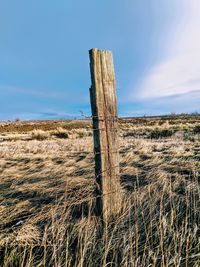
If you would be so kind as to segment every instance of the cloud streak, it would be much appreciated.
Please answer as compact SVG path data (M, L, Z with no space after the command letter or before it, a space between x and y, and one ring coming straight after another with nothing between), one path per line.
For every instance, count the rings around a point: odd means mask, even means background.
M4 85L0 85L0 93L5 92L6 94L9 93L9 95L21 95L39 98L42 99L49 99L61 100L65 99L66 102L79 101L84 102L88 101L87 100L86 96L84 99L81 95L79 95L77 97L76 90L70 90L66 89L64 92L56 90L56 88L54 92L49 90L50 91L39 89L33 89L20 87L16 86Z
M0 121L8 121L6 120L15 121L17 117L18 118L21 120L59 120L76 119L74 118L79 119L81 118L80 114L74 114L58 112L22 112L18 113L10 113L12 114L7 113L2 115L1 113L0 116Z
M137 99L149 99L154 98L167 97L195 92L200 90L200 26L200 0L178 0L176 5L180 5L181 18L177 16L177 21L172 23L170 31L172 33L167 35L167 39L166 41L168 45L164 45L165 49L163 52L163 58L158 63L154 65L140 83L137 93Z
M28 88L24 88L15 86L5 85L0 85L0 91L3 92L7 92L15 94L20 94L33 96L38 97L52 98L56 98L58 97L62 98L64 94L61 95L56 93L48 93L48 94L38 90L33 90Z

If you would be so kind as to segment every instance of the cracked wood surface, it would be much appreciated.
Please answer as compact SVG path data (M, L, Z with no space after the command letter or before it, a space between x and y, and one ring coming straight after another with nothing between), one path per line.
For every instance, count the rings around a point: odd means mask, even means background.
M116 87L112 53L111 51L105 51L94 49L89 50L90 58L90 65L92 85L90 89L91 104L93 120L94 138L95 162L95 169L96 179L98 187L97 192L100 196L97 202L97 211L103 215L103 219L106 221L108 217L112 216L118 212L120 208L121 198L121 192L119 172L118 134L118 119L117 110Z

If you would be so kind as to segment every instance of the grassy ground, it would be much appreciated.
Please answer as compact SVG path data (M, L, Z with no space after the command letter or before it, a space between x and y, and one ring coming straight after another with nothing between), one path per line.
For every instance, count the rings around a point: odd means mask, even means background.
M123 204L120 214L109 223L102 233L102 222L94 215L93 210L95 199L94 163L91 125L90 121L30 122L0 123L0 266L132 266L136 267L157 266L165 267L170 266L200 266L200 184L200 117L196 116L186 117L166 117L131 119L120 119L120 164L121 182L123 189Z

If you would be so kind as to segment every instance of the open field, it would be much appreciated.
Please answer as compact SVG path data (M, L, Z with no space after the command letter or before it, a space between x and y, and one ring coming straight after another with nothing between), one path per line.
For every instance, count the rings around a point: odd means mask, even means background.
M200 266L200 116L181 116L174 117L141 118L135 119L129 118L119 120L120 130L119 134L121 183L123 188L123 204L121 212L118 217L113 219L103 233L100 219L94 215L93 210L95 198L94 191L95 187L93 145L91 125L90 121L59 121L0 123L0 266L83 266L125 266L138 267L159 266L163 267L178 266Z

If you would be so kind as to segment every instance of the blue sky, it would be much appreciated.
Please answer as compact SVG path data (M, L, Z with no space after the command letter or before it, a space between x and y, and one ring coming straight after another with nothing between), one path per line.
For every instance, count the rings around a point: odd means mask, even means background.
M55 119L79 116L81 109L86 115L90 114L89 94L90 78L88 50L93 47L112 50L114 58L117 86L119 116L129 116L163 114L174 112L187 112L200 111L199 105L200 95L200 0L113 0L61 0L57 1L49 0L0 0L0 120L29 119Z

